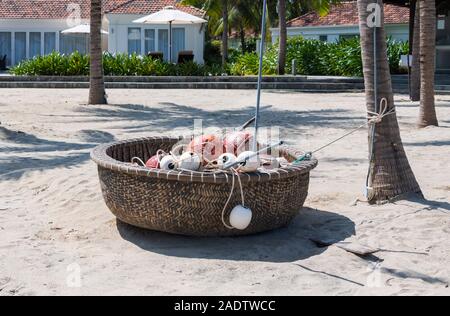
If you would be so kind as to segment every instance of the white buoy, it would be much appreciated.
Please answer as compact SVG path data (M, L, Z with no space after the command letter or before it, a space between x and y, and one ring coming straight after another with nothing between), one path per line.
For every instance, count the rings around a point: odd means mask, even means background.
M260 159L258 155L256 155L256 153L251 151L247 151L240 154L237 159L237 162L241 162L239 170L243 172L255 172L261 165Z
M186 170L194 171L198 171L200 169L201 163L201 159L199 155L193 152L186 152L181 155L179 159L178 168Z
M235 163L237 158L234 154L228 153L226 153L222 155L217 159L217 165L219 169L224 169L224 166L227 164L231 163Z
M172 155L168 155L164 157L163 157L160 162L160 169L165 170L167 171L176 169L177 168L177 164L175 159Z
M253 216L251 210L241 205L237 205L232 211L230 215L230 223L233 228L240 230L244 230L249 227L250 224Z

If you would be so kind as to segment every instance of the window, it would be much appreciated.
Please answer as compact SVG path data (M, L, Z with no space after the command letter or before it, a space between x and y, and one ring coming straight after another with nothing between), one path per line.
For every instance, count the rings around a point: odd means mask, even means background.
M26 32L16 32L15 35L15 56L14 60L15 64L17 64L26 59Z
M438 46L446 46L450 45L450 13L449 16L440 15L438 19L437 36L437 42L436 42Z
M319 38L319 40L323 42L327 42L328 40L328 36L326 35L320 35Z
M173 31L173 54L172 61L177 61L178 59L178 53L181 51L185 50L185 29L183 28L174 28Z
M30 32L29 35L29 57L31 58L41 55L41 33L39 32Z
M2 60L6 54L6 65L10 65L11 63L12 49L12 43L11 45L12 40L11 33L9 32L0 32L0 60Z
M135 53L137 54L141 54L141 29L139 28L129 28L128 31L128 53L131 54Z
M158 50L162 52L163 52L165 61L166 60L169 60L169 44L168 46L169 38L169 33L167 29L162 29L158 30Z
M145 53L154 52L156 48L155 45L155 30L153 29L149 29L145 30Z
M44 54L46 55L50 54L54 51L56 50L56 33L52 32L47 32L45 33L44 34Z
M71 54L76 51L80 52L82 54L87 54L89 51L89 35L87 34L60 34L60 52L64 54Z

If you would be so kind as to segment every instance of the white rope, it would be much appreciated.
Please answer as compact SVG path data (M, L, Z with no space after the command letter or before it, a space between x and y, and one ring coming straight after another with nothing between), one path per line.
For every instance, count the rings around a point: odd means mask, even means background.
M240 190L242 202L242 206L245 207L245 203L244 196L243 188L239 173L236 169L231 169L232 171L232 184L231 191L228 198L226 203L222 211L222 222L225 227L231 230L235 228L231 226L225 221L225 213L230 202L233 196L234 191L235 187L235 176L237 176L239 185L240 186Z
M137 162L142 163L140 164L144 167L147 165L142 161L144 160L142 160L138 157L133 157L131 160L132 163L135 163L135 161L139 161Z
M382 98L380 102L380 109L379 113L375 112L367 111L369 115L369 119L368 124L377 124L381 123L384 118L385 117L393 114L397 112L396 111L394 107L392 109L388 111L388 102L386 98Z
M369 167L366 182L366 195L367 200L369 197L369 191L371 191L374 189L369 184L370 180L371 168L372 161L374 157L375 131L375 125L381 123L383 119L387 116L395 114L396 112L395 107L388 111L388 102L386 98L382 98L380 102L379 113L375 112L367 111L369 115L369 122L368 120L369 125L372 125L372 132L370 135L370 153L371 151L370 158Z
M243 188L240 176L238 171L234 169L233 168L233 172L235 172L237 176L240 188L241 198L242 202L242 206L245 207L245 199L244 195Z
M380 102L380 111L378 112L367 111L368 115L368 119L367 122L336 139L313 151L305 153L304 155L299 157L294 163L299 163L307 158L309 159L313 154L318 152L326 148L347 137L353 134L359 130L366 127L366 126L371 125L375 126L377 124L381 123L385 117L396 113L395 107L388 111L388 102L386 98L383 98ZM371 140L372 142L374 136L371 135Z

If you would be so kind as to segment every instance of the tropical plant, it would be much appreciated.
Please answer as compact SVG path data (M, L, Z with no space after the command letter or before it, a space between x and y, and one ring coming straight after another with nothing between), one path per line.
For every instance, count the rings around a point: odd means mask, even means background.
M239 32L243 54L249 51L244 49L246 39L246 32L252 32L256 35L261 34L262 7L263 1L247 0L182 0L181 4L190 5L203 9L207 13L208 19L208 32L212 38L221 36L222 40L222 45L223 59L226 59L228 51L228 33L232 30ZM268 17L266 27L275 26L279 21L279 16L285 14L287 20L297 17L302 14L315 10L322 14L326 14L332 4L340 3L340 0L281 0L285 5L285 10L280 10L278 0L267 0Z
M288 72L292 72L292 61L296 59L297 69L297 73L305 75L323 75L346 76L363 76L361 53L361 49L359 37L344 39L334 43L328 43L317 40L312 40L301 37L288 38L287 45L287 54L285 67ZM235 53L230 56L230 71L232 75L256 75L258 70L257 65L258 60L256 53L238 54ZM390 69L392 73L396 73L401 72L399 65L401 55L407 53L408 49L408 43L399 42L388 38L388 52ZM264 65L263 70L265 75L272 75L277 73L278 69L278 51L279 43L269 46L264 57Z
M142 56L135 54L112 54L105 52L103 56L103 73L108 76L169 76L184 75L188 76L211 75L220 75L226 73L239 76L248 75L256 75L258 71L258 55L254 52L242 54L240 50L230 50L229 62L227 67L222 67L220 58L216 58L216 62L209 63L202 65L192 63L176 65L146 56ZM341 40L335 43L326 43L321 41L305 39L301 37L288 38L287 45L286 71L292 72L292 60L297 60L297 70L299 74L313 75L362 76L361 45L358 37ZM17 75L47 75L66 76L89 75L89 56L83 55L77 52L69 55L62 55L54 51L51 55L37 57L31 60L24 61L15 67L11 69L11 73ZM388 39L388 52L390 68L393 73L399 70L399 57L408 50L408 44ZM264 56L263 73L267 75L275 75L278 71L278 42L273 45L269 46Z
M254 53L247 53L238 57L230 66L230 74L235 75L242 76L255 75L258 73L259 67L259 59L258 54ZM277 60L275 58L275 63L270 63L270 57L265 56L263 64L263 75L276 75Z
M215 40L210 40L205 43L204 53L204 57L205 63L210 64L220 64L222 59L221 54L221 41Z
M103 73L108 76L175 76L179 75L186 76L201 76L220 75L227 71L219 64L207 65L202 65L191 62L183 64L173 64L146 56L142 56L135 54L111 54L107 52L103 54ZM76 52L69 55L62 55L56 51L49 55L36 57L32 59L24 61L12 68L10 72L15 75L26 76L89 76L90 70L90 57Z
M226 62L228 57L228 39L229 23L228 25L229 17L229 8L234 0L182 0L181 3L185 5L190 5L195 6L204 10L207 14L209 20L208 23L208 29L209 33L213 36L217 36L220 34L222 37L222 62L223 66Z
M388 61L386 36L384 26L384 15L382 1L376 0L357 0L359 14L364 78L366 90L367 111L375 112L382 99L387 101L387 111L392 111L391 115L385 116L380 123L376 124L374 134L369 130L370 164L368 191L369 189L368 199L369 203L378 203L391 200L396 197L411 194L423 197L421 190L408 161L402 142L395 109L394 99ZM370 13L369 5L382 2L378 9L381 10L381 25L377 30L377 58L374 60L374 34L373 27L368 22ZM375 60L377 61L377 67L378 81L374 82ZM376 101L374 92L376 88L378 92Z
M85 75L89 74L89 68L90 64L89 60L89 56L80 54L79 52L75 52L70 55L62 55L57 52L52 52L51 54L44 56L37 56L32 59L23 61L11 69L11 73L16 75L47 76L70 76Z
M387 51L390 71L393 75L394 74L404 73L404 70L400 68L400 63L402 54L403 55L407 55L409 51L409 43L395 40L391 37L390 36L387 40L387 45L388 49Z

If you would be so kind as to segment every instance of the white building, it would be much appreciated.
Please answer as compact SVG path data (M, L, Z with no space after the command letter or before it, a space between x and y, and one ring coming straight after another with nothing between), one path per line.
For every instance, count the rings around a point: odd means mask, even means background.
M314 12L309 13L292 20L288 22L288 37L302 36L308 39L314 39L329 42L334 42L342 38L346 38L350 37L359 36L359 25L357 3L353 2L344 2L339 5L332 6L328 15L321 16ZM385 4L385 27L387 35L397 40L405 41L409 41L409 8ZM279 35L279 29L271 29L273 42L277 42Z
M321 16L316 13L309 13L292 20L288 22L288 37L302 36L308 39L314 39L329 42L334 42L342 38L359 36L359 24L357 4L356 1L348 1L331 7L329 14L325 16ZM448 9L449 5L442 1L443 6L439 8L437 19L436 58L436 67L438 72L450 73L450 13ZM388 4L384 4L385 20L385 28L387 36L391 37L396 40L405 41L409 41L409 28L410 10L407 6L403 6ZM277 42L279 35L279 29L275 28L271 29L273 42Z
M89 23L90 0L5 0L0 2L0 61L5 55L7 66L14 65L23 60L57 51L63 53L71 53L75 51L87 53L89 49L88 34L61 34L63 30L85 23ZM204 12L196 8L178 5L176 0L104 0L103 8L104 14L103 29L109 33L103 40L103 49L113 53L131 53L146 54L150 52L162 52L167 61L169 54L169 25L142 25L131 23L136 19L158 11L169 5L174 5L178 9L199 17L204 17ZM203 63L203 56L205 32L205 25L190 24L175 26L173 32L173 55L175 60L179 51L192 51L196 62Z

